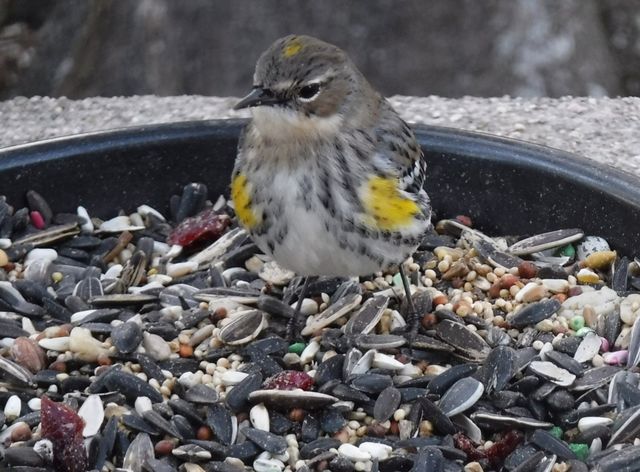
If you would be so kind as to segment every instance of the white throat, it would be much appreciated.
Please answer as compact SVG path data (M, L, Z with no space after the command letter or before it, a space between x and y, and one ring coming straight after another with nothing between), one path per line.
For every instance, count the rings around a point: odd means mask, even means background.
M290 110L275 107L259 106L252 109L254 128L260 138L272 141L284 141L288 142L333 139L340 131L343 120L341 115L337 114L327 117L309 116Z

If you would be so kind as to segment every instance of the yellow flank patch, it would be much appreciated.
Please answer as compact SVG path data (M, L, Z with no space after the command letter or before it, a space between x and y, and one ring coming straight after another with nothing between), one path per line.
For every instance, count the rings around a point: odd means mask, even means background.
M420 211L417 203L410 199L403 197L398 188L398 178L386 178L377 176L371 178L368 182L364 197L363 204L368 215L372 218L374 223L379 229L393 231L409 226Z
M288 45L284 47L283 52L283 56L287 58L289 58L299 53L303 47L299 40L293 40L293 41L288 44Z
M233 201L236 213L241 224L246 228L251 228L256 226L260 222L255 212L251 207L251 198L248 189L248 182L246 176L242 174L238 174L233 180L231 186L231 197Z

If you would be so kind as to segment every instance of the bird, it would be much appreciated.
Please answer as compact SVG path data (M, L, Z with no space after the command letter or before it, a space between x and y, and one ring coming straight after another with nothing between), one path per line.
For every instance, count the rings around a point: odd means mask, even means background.
M431 203L423 187L426 175L426 165L422 151L411 128L380 93L373 88L346 53L337 46L307 35L289 35L276 40L257 60L251 91L234 106L236 110L250 108L252 117L241 133L234 168L231 176L230 195L239 224L246 229L258 248L282 266L305 278L295 312L288 325L289 337L295 337L303 299L311 281L318 276L366 276L398 265L409 310L407 326L415 336L419 322L411 296L410 285L401 264L416 250L431 225Z

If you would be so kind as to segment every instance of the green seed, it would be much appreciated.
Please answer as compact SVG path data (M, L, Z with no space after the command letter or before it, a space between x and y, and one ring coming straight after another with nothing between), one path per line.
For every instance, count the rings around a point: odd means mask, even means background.
M398 273L393 276L393 285L399 287L400 287L403 285L402 280L400 273Z
M300 342L292 344L291 344L287 350L291 353L299 354L298 355L302 353L306 346L304 343Z
M589 448L587 444L581 443L572 443L574 444L569 444L569 448L575 453L578 459L582 461L586 460L589 454Z
M550 434L558 439L561 439L563 435L563 430L559 427L556 426L556 427L551 428L549 431Z
M575 249L573 245L569 244L569 245L563 247L558 250L558 255L573 258L575 255Z
M583 337L592 332L594 331L591 328L587 327L583 327L576 331L575 335L578 337Z
M580 329L584 328L585 324L585 321L583 316L578 315L573 317L570 321L569 325L571 329L575 331L579 331Z
M60 272L53 272L51 275L52 281L55 283L59 283L63 278L64 277L62 273Z

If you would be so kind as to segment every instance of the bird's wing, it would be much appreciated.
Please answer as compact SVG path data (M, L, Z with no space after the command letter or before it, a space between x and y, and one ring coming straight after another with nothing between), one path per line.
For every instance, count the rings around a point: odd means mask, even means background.
M253 197L253 184L248 179L244 167L246 163L245 149L246 131L246 127L242 132L239 140L237 157L232 175L230 191L230 195L233 202L236 214L240 223L245 229L256 231L263 224L263 217L260 211L256 207Z
M421 228L428 224L430 213L429 199L422 188L425 177L426 168L421 150L411 129L395 112L385 100L383 104L382 112L373 134L375 148L370 161L374 171L365 181L360 194L361 203L365 211L365 223L369 226L388 231L402 231Z
M425 180L426 170L426 163L421 149L412 130L407 123L403 121L385 100L378 126L375 130L376 152L374 158L375 165L384 168L390 175L396 175L399 179L399 189L412 194L418 194L422 188Z

